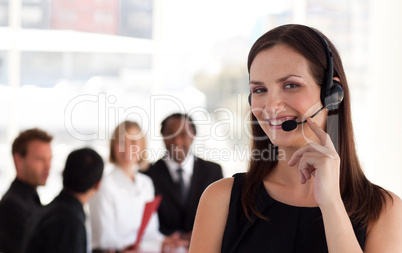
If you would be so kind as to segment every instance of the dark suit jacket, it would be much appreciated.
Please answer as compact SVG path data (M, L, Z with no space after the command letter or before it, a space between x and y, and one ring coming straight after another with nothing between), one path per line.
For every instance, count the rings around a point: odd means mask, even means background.
M176 231L184 232L187 233L192 231L194 221L199 200L204 190L213 182L223 178L222 168L218 164L195 157L194 163L193 174L191 180L188 199L184 205L182 199L181 201L179 186L173 181L165 162L161 159L151 165L145 173L152 178L155 188L155 194L162 194L162 200L158 212L160 227L160 231L167 236Z
M15 179L8 190L5 194L0 202L0 252L9 253L15 253L19 252L20 244L22 237L23 231L26 221L33 213L36 210L42 206L38 195L35 188L17 179Z
M87 253L87 247L85 221L85 215L82 204L70 193L64 190L62 190L58 196L47 206L37 211L31 218L27 220L21 245L21 253Z

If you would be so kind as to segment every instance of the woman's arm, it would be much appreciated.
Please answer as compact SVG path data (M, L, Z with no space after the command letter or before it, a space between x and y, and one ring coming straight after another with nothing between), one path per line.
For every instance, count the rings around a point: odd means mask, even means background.
M223 235L227 219L231 193L231 191L233 184L233 178L224 178L212 184L206 189L201 197L198 207L191 240L189 253L217 253L221 252L221 247Z
M379 218L379 220L372 224L369 224L367 235L365 243L365 253L374 253L378 252L385 253L398 253L402 252L402 202L400 198L396 195L390 192L392 199L388 197L387 198L386 204Z
M320 206L323 217L324 226L327 243L329 252L338 253L348 252L349 253L361 253L363 252L359 244L353 229L353 227L344 205L340 197L339 200L325 206ZM383 252L382 250L377 252Z

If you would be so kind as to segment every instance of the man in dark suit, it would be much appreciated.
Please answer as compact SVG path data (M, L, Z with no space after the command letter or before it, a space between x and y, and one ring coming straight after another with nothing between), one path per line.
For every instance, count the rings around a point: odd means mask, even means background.
M194 138L196 134L196 128L191 117L185 114L176 113L171 115L164 119L161 125L161 133L164 139L164 143L167 150L167 154L155 163L151 165L145 173L152 178L155 188L155 194L162 194L162 200L158 212L161 232L166 235L170 235L174 233L179 233L183 237L190 237L199 200L206 187L215 181L221 179L223 175L221 166L215 163L196 157L190 150Z
M16 177L0 202L0 252L9 253L19 252L20 243L26 220L31 216L34 211L42 206L36 190L37 187L45 185L48 177L51 164L52 153L51 148L51 141L53 137L44 131L36 128L21 132L12 145L12 154L16 169Z

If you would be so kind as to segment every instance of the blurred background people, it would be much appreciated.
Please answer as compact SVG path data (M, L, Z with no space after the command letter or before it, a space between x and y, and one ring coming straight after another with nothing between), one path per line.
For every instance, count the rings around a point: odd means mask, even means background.
M139 165L142 161L145 147L145 143L144 136L139 125L135 122L129 121L123 121L115 130L110 142L110 162L114 165L114 169L107 175L105 176L100 188L99 192L90 203L90 210L92 233L92 245L95 252L112 252L117 251L128 252L132 252L140 248L146 251L156 252L160 252L165 237L158 230L159 222L156 214L153 214L145 231L141 245L134 245L137 234L140 227L145 204L154 199L154 187L150 178L142 173L138 173Z
M83 205L92 198L99 188L104 166L103 160L99 154L90 148L84 148L71 152L67 159L63 173L63 188L59 195L47 206L37 211L28 221L25 228L21 249L21 253L55 253L53 252L62 253L87 253L87 233L85 225L85 215Z
M191 146L196 135L196 128L191 117L186 114L176 113L169 116L162 121L161 128L161 132L167 152L165 156L150 166L145 173L151 177L155 186L155 193L163 196L158 212L160 224L160 231L166 235L171 235L176 233L180 233L181 238L189 240L193 226L197 207L200 196L208 185L217 180L223 178L222 168L218 164L196 157L191 151Z
M36 190L37 187L45 185L48 177L51 164L52 155L51 144L53 137L46 132L38 128L34 128L21 132L12 145L12 154L16 170L16 177L8 190L0 201L0 252L7 253L19 252L20 243L22 236L24 226L27 219L34 211L42 206Z

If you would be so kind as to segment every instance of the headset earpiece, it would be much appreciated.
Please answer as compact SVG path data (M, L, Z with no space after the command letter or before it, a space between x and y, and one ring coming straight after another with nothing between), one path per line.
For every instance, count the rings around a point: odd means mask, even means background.
M252 97L251 91L248 96L248 102L251 107L251 95Z
M320 97L322 103L329 111L338 109L339 105L343 100L344 93L340 83L336 80L333 79L334 74L334 70L333 61L332 51L327 41L319 32L312 28L310 28L314 31L321 41L325 48L327 60L327 66L325 82L321 88L321 93Z
M329 95L325 98L325 107L329 110L334 110L338 109L339 105L343 100L344 96L344 92L343 89L338 81L335 80L334 79L329 91Z

